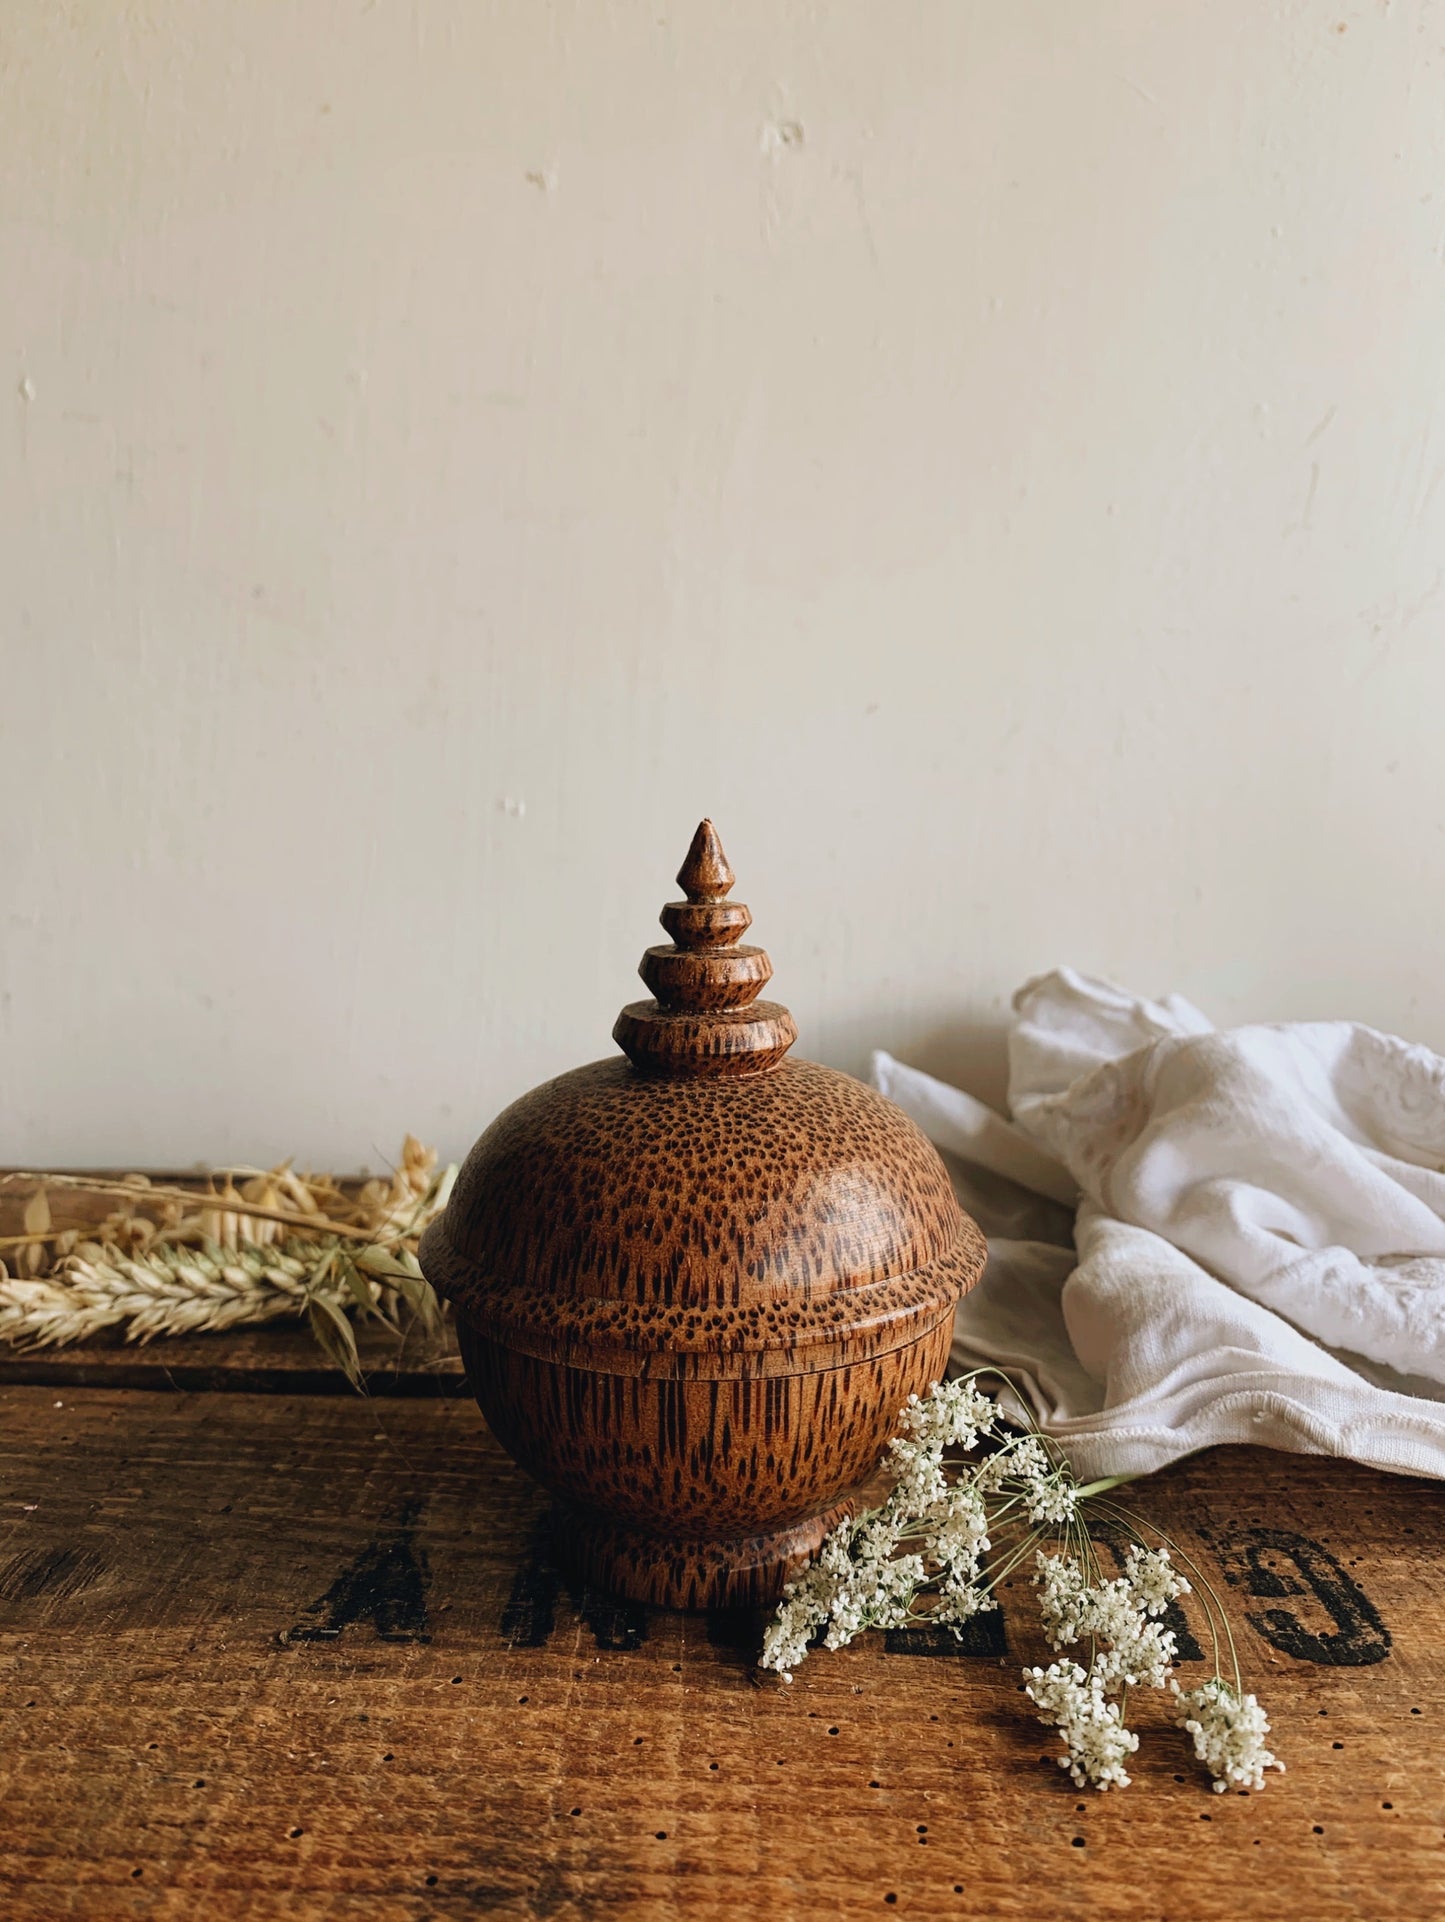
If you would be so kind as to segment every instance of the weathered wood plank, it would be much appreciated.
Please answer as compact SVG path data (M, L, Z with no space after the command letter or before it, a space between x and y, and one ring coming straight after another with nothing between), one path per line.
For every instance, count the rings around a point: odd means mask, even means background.
M19 1348L0 1343L0 1384L33 1384L58 1388L99 1387L163 1391L354 1396L356 1392L341 1370L329 1364L303 1322L280 1321L253 1328L160 1338L145 1344L127 1341L119 1329L61 1348ZM357 1346L369 1396L468 1395L465 1377L450 1323L435 1342L414 1326L400 1338L374 1321L357 1325Z
M1007 1654L889 1654L881 1638L808 1660L791 1690L754 1673L755 1623L674 1615L571 1592L545 1551L545 1498L506 1460L465 1402L69 1391L0 1383L0 1883L7 1917L306 1917L886 1915L1138 1918L1423 1917L1445 1903L1445 1656L1438 1574L1445 1490L1334 1464L1235 1450L1183 1464L1139 1490L1139 1504L1228 1575L1245 1655L1291 1769L1258 1797L1210 1795L1173 1731L1146 1733L1131 1790L1111 1797L1074 1792L1016 1692L1018 1662L1035 1654L1023 1591L1009 1598Z

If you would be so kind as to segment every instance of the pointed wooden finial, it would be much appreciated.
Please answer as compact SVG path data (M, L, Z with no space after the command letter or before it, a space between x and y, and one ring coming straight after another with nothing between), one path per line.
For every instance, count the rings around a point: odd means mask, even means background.
M724 899L736 880L710 819L699 825L677 879L688 899L665 906L660 918L673 943L646 950L639 972L656 999L623 1008L613 1035L636 1066L648 1072L676 1075L758 1073L776 1065L796 1038L796 1028L787 1009L756 999L773 972L765 951L739 944L752 919L746 905Z
M698 826L685 860L676 877L678 885L682 887L690 902L724 898L735 883L735 876L728 863L718 834L709 819L704 819Z

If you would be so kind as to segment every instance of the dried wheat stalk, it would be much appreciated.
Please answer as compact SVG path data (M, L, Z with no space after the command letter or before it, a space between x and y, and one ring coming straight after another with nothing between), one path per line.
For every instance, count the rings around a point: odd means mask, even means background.
M0 1237L0 1340L31 1346L62 1345L122 1324L129 1340L223 1329L304 1314L327 1356L360 1385L359 1357L349 1311L380 1318L398 1331L412 1321L435 1333L442 1312L416 1261L420 1231L445 1206L457 1168L437 1169L435 1153L408 1135L397 1171L349 1195L332 1176L299 1175L287 1164L269 1171L231 1170L200 1192L159 1186L140 1175L116 1179L47 1175L7 1176L39 1185L24 1211L24 1233ZM48 1192L102 1194L117 1203L94 1230L55 1226Z

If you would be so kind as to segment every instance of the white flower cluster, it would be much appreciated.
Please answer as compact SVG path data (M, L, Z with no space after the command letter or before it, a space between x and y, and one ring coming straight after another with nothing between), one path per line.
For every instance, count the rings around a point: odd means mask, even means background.
M994 1430L995 1406L969 1379L936 1385L927 1397L910 1396L886 1461L895 1483L885 1504L865 1516L840 1524L825 1540L812 1567L785 1591L784 1601L765 1632L761 1663L789 1679L820 1630L824 1647L841 1647L866 1629L901 1627L913 1618L913 1605L922 1589L935 1586L940 1600L930 1617L959 1629L970 1617L997 1604L978 1582L981 1560L990 1548L985 1500L967 1479L951 1487L943 1468L944 1449L969 1449ZM920 1547L898 1552L915 1541Z
M921 1616L961 1633L969 1619L998 1605L994 1590L1041 1540L1080 1542L1084 1505L1117 1485L1111 1480L1082 1487L1037 1434L1008 1435L999 1428L996 1408L969 1377L909 1398L885 1461L894 1485L881 1506L832 1530L811 1566L789 1588L763 1639L761 1663L789 1681L815 1640L834 1650L870 1628L898 1628ZM1163 1549L1129 1546L1118 1578L1090 1582L1096 1558L1084 1536L1087 1569L1072 1553L1034 1554L1042 1628L1055 1651L1089 1641L1090 1667L1068 1658L1024 1670L1025 1689L1043 1721L1058 1728L1066 1749L1060 1761L1078 1787L1128 1786L1127 1762L1139 1740L1123 1721L1125 1691L1142 1686L1173 1689L1180 1719L1221 1792L1229 1784L1259 1788L1269 1767L1282 1767L1263 1743L1270 1727L1256 1701L1218 1676L1186 1694L1172 1677L1177 1640L1158 1618L1191 1587ZM986 1440L992 1452L969 1464L951 1459Z
M813 1632L830 1612L835 1583L819 1566L815 1565L784 1589L784 1598L764 1632L760 1665L780 1673L784 1681L792 1682L792 1671L805 1659Z
M1058 1759L1077 1787L1128 1787L1130 1779L1124 1767L1125 1758L1137 1750L1139 1737L1123 1725L1120 1704L1106 1699L1105 1684L1096 1667L1087 1673L1074 1661L1062 1661L1043 1669L1036 1667L1024 1671L1027 1693L1040 1709L1040 1720L1057 1726L1065 1741L1066 1753Z
M860 1525L846 1521L825 1540L817 1562L785 1590L783 1602L764 1633L761 1666L777 1670L788 1682L820 1628L824 1647L838 1648L869 1628L896 1628L908 1622L914 1597L928 1577L920 1554L893 1555L898 1537L871 1518Z
M890 1446L893 1451L909 1440L939 1454L948 1447L970 1451L981 1438L993 1434L998 1412L994 1403L969 1377L954 1381L935 1384L926 1397L911 1394L900 1416L899 1434Z
M1075 1511L1078 1499L1076 1486L1066 1468L1055 1466L1037 1435L1022 1435L1004 1442L995 1452L981 1463L973 1478L975 1486L984 1493L1010 1497L1010 1505L1017 1504L1033 1525L1068 1523Z
M1047 1637L1055 1650L1087 1638L1105 1646L1095 1652L1092 1670L1107 1690L1122 1686L1167 1687L1176 1653L1176 1637L1153 1620L1179 1595L1190 1591L1188 1582L1171 1566L1167 1552L1130 1548L1123 1576L1091 1587L1073 1557L1037 1555L1035 1580L1040 1589L1040 1612Z
M1077 1503L1076 1490L1071 1478L1051 1462L1041 1442L1036 1436L1026 1435L1013 1443L1006 1453L1006 1466L1002 1486L1015 1486L1029 1520L1036 1524L1046 1523L1063 1524L1072 1519Z
M1139 1544L1132 1544L1127 1550L1125 1558L1125 1575L1145 1613L1151 1617L1162 1615L1170 1603L1182 1595L1192 1592L1189 1582L1174 1568L1167 1549L1151 1550Z
M1254 1694L1240 1694L1217 1675L1197 1689L1186 1692L1177 1689L1180 1725L1193 1737L1196 1755L1214 1777L1213 1789L1222 1794L1229 1785L1259 1790L1264 1786L1264 1770L1272 1768L1283 1772L1284 1766L1263 1743L1271 1727Z
M1166 1550L1153 1551L1134 1546L1126 1553L1124 1574L1113 1580L1090 1585L1074 1556L1037 1554L1035 1581L1040 1591L1040 1611L1045 1633L1055 1650L1088 1638L1095 1651L1087 1674L1072 1661L1024 1671L1027 1692L1040 1709L1040 1719L1058 1726L1067 1750L1060 1760L1078 1786L1127 1786L1122 1757L1137 1748L1137 1739L1122 1724L1122 1706L1107 1699L1116 1691L1132 1686L1169 1687L1176 1650L1176 1637L1155 1620L1177 1596L1189 1591L1189 1583L1173 1568Z

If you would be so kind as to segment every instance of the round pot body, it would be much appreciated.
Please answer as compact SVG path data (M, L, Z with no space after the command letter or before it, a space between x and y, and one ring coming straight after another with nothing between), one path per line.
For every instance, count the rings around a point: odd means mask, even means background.
M939 1155L900 1109L852 1078L802 1060L771 1060L762 1072L659 1075L620 1058L579 1069L535 1090L504 1112L473 1147L443 1217L426 1232L421 1256L426 1275L453 1306L469 1381L498 1440L558 1498L562 1543L586 1579L633 1597L686 1608L771 1601L846 1511L855 1487L874 1468L910 1394L924 1391L945 1369L956 1302L983 1270L983 1238L957 1205Z

